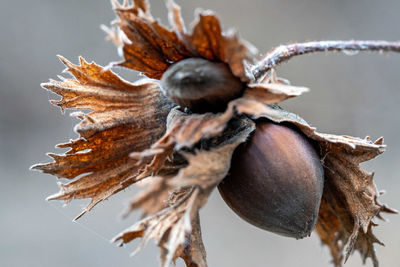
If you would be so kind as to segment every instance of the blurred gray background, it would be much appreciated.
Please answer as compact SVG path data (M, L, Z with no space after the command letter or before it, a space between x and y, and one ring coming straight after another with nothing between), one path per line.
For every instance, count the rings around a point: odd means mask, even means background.
M76 63L79 54L102 65L120 59L112 44L104 41L104 33L98 28L101 23L107 24L115 17L108 0L63 1L59 0L13 1L0 0L0 191L0 266L120 266L158 266L158 250L152 243L133 258L128 257L138 242L127 248L117 248L107 240L135 221L137 214L123 221L117 219L125 203L136 193L136 188L130 188L98 206L77 223L72 223L72 218L79 213L86 201L75 201L65 207L59 202L46 202L45 197L58 191L55 177L27 170L31 164L49 160L44 153L55 150L54 145L78 136L71 130L77 121L47 103L54 96L40 88L39 84L61 73L64 68L55 55L61 54ZM388 189L382 200L400 209L400 181L399 177L400 143L400 105L400 54L382 55L365 53L354 56L339 54L321 54L296 58L278 69L278 75L290 79L293 84L310 87L312 92L287 102L284 107L299 114L322 132L377 138L383 135L388 146L387 152L373 161L364 165L367 169L376 171L375 180L379 189ZM400 40L400 2L396 0L387 1L357 0L246 0L179 0L187 23L192 21L194 8L201 7L217 11L225 28L235 26L243 36L264 52L277 45L293 41L329 39L377 39ZM328 248L322 248L316 235L299 241L282 237L257 229L238 218L215 192L201 213L203 232L210 266L283 266L331 266ZM376 247L382 267L400 267L400 216L390 216L390 221L374 230L387 247ZM166 24L166 11L161 0L151 0L153 15ZM360 256L355 255L347 262L348 267L361 266ZM125 79L135 80L137 76L134 72L118 71Z

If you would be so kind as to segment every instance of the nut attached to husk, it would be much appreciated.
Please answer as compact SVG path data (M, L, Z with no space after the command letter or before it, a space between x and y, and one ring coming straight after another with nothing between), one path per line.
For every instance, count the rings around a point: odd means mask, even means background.
M312 144L304 135L289 127L268 122L263 122L258 124L255 132L248 142L239 147L234 153L229 174L218 186L220 194L233 211L246 221L260 228L282 235L297 238L309 236L315 227L323 190L324 179L323 168L318 154Z
M210 112L215 112L224 111L229 101L240 96L244 88L243 84L238 77L233 75L227 64L220 62L214 62L199 58L190 58L178 62L171 66L163 75L161 81L161 88L165 95L183 108L187 107L193 112L197 113Z

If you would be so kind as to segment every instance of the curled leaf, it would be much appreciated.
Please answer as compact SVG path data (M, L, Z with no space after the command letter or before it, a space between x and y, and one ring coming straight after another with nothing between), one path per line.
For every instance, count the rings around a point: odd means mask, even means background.
M309 91L309 89L304 87L300 87L288 85L280 83L265 83L261 84L249 84L245 92L243 97L256 100L264 104L273 104L281 102L289 98L295 97L301 95L301 94Z

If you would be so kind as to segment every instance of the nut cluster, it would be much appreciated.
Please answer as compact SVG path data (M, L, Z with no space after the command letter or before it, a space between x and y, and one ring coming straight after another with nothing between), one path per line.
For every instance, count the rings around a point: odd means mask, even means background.
M283 235L298 238L309 236L314 229L317 221L320 201L322 196L324 180L323 175L323 168L318 154L305 136L292 128L268 122L259 122L250 140L240 146L234 153L229 174L218 187L220 193L227 204L242 218L248 222L260 228ZM240 80L234 76L227 65L223 63L217 63L198 58L191 58L175 63L163 74L161 81L161 88L169 98L177 104L195 113L223 111L230 101L239 97L245 87Z
M378 201L379 193L374 183L373 174L362 169L359 164L383 153L385 146L382 138L375 141L354 137L321 133L296 114L281 109L277 104L289 98L300 96L308 88L292 86L287 80L276 77L274 68L295 56L317 52L340 51L389 51L400 52L400 42L372 41L328 41L300 43L277 46L260 59L257 51L233 31L223 32L217 16L209 11L200 12L190 31L186 30L178 5L172 0L166 0L171 29L164 28L151 16L149 4L146 0L125 1L122 5L113 0L113 7L118 17L113 28L102 27L124 56L121 62L112 64L138 71L149 78L133 84L119 77L112 70L81 59L78 66L61 57L73 79L49 80L43 87L61 96L60 100L50 101L62 109L76 109L84 111L72 113L81 121L75 128L80 137L57 146L70 149L62 155L48 154L54 161L33 166L33 168L71 181L60 184L60 191L47 199L54 200L92 199L76 220L101 202L131 185L144 181L149 186L130 202L126 214L137 209L143 210L143 218L117 236L114 241L126 244L137 238L142 238L142 245L154 238L160 249L162 266L167 267L179 257L189 266L207 267L206 254L202 240L199 213L214 189L218 188L224 200L241 218L260 228L289 237L303 238L315 230L324 245L330 249L335 266L340 267L354 250L359 251L364 260L370 258L376 267L378 263L374 248L375 243L381 243L372 232L375 218L382 218L382 214L396 212Z

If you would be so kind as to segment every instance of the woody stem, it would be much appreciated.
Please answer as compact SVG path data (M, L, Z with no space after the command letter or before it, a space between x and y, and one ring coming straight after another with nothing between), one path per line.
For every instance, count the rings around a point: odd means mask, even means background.
M285 62L295 56L319 52L337 51L348 52L371 51L386 52L400 52L400 41L396 42L380 41L369 40L365 41L355 40L350 40L348 41L316 41L301 43L297 43L285 45L281 45L269 51L265 57L258 64L253 67L252 72L257 81L259 80L273 68L280 64Z

